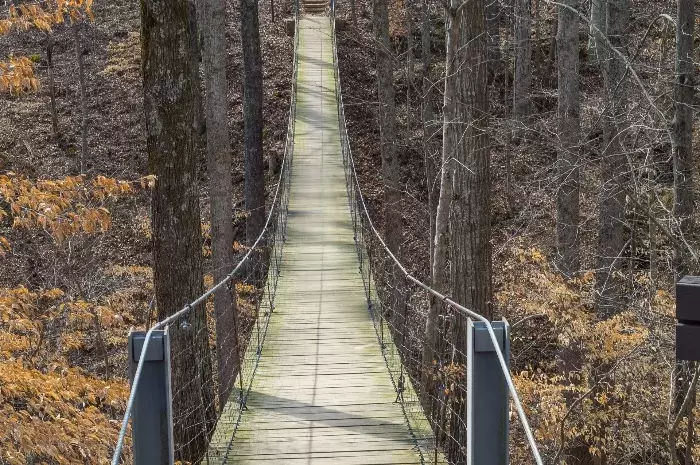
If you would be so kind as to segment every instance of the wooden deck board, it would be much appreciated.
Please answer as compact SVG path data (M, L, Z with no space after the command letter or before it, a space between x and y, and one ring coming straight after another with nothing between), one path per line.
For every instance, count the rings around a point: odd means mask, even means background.
M346 190L336 106L331 33L328 17L308 16L300 19L298 92L295 128L295 149L292 174L287 236L273 313L246 407L233 440L225 435L234 430L235 419L222 416L210 448L209 464L330 463L337 465L366 464L419 464L421 460L416 441L411 434L386 366L367 307L363 282L360 274Z

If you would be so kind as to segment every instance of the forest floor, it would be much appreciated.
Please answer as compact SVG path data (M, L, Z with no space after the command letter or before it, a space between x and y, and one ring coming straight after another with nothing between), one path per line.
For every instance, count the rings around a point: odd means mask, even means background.
M0 346L0 365L7 376L0 375L0 463L31 463L52 459L62 463L104 463L113 447L128 389L126 383L126 338L130 327L143 328L154 322L152 273L151 268L150 195L146 188L104 203L111 217L109 230L92 234L76 234L60 241L49 229L12 229L12 220L0 218L0 236L6 236L12 251L0 257L0 341L16 343L22 341L17 350ZM95 21L84 25L81 51L86 66L88 148L83 177L90 180L100 176L135 182L148 174L140 70L140 6L137 0L94 2ZM79 175L80 139L80 98L76 49L70 25L53 30L56 91L60 137L52 135L45 35L29 31L17 31L0 38L0 57L29 55L36 62L40 88L37 93L14 97L0 94L0 172L32 180L50 180ZM286 34L284 22L290 4L276 5L276 21L271 21L270 2L261 3L260 17L264 72L264 146L266 173L270 157L282 158L286 136L291 86L293 39ZM242 55L238 2L231 0L228 13L230 134L233 147L235 236L239 242L244 238L243 181ZM204 223L208 221L207 165L203 153L200 166L200 192ZM98 436L85 439L85 423L77 420L81 416L101 425ZM267 172L268 195L277 177ZM84 412L89 406L98 409L94 417L88 417ZM75 386L65 384L66 376L78 377ZM208 229L205 225L205 257L208 252ZM52 401L50 389L58 390L60 398ZM30 322L29 328L18 328L18 321ZM55 414L66 419L57 424ZM211 285L211 276L205 276L206 285ZM1 414L9 408L13 414Z

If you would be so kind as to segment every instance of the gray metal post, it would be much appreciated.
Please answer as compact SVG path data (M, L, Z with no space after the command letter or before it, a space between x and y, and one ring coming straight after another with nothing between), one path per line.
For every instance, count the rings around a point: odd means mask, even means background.
M174 459L172 421L172 408L170 366L170 348L167 330L157 330L152 333L146 350L144 363L138 385L132 389L137 388L132 415L132 440L134 465L173 465ZM129 333L129 361L130 381L133 379L146 336L146 332L133 332Z
M469 320L467 334L467 441L468 465L508 465L508 431L509 427L508 412L509 397L507 384L492 341L485 323ZM509 324L505 320L492 323L494 332L504 356L505 362L510 364Z
M677 360L693 361L700 361L700 276L685 276L676 283L676 316L677 320L676 331L676 356Z

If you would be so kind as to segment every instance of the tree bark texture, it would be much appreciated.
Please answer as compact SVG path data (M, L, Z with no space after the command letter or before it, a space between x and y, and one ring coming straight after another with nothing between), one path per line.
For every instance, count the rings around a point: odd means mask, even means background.
M446 130L445 135L450 157L455 159L451 206L449 215L451 278L452 296L458 302L488 317L492 317L491 305L492 295L491 277L490 210L490 156L488 145L487 43L485 39L485 21L484 0L475 0L467 3L456 18L450 19L457 22L458 47L452 72L448 72L448 86L454 86L449 93L454 98L445 107Z
M243 50L244 72L244 116L245 180L244 190L245 204L248 216L246 223L246 241L251 246L263 230L265 219L265 205L263 143L262 137L263 127L262 101L263 97L262 70L262 59L259 27L258 0L241 0L241 33ZM262 265L264 257L257 253L252 256L251 265L247 274L256 280L262 279Z
M589 60L594 63L601 59L605 56L607 47L604 42L605 35L607 30L607 22L608 0L591 0L590 22L589 27L588 54Z
M596 306L601 316L609 317L623 310L621 300L624 283L620 280L617 271L625 264L622 256L625 243L625 190L627 186L628 170L622 141L627 125L627 102L624 81L625 75L625 62L617 55L611 51L606 53L608 59L602 63L606 101L609 102L603 117L604 134L602 154L600 165L602 186L599 195L599 236L596 278ZM622 47L624 34L628 24L629 12L629 0L610 0L608 4L607 35L612 46L618 49Z
M671 126L674 184L674 199L673 214L675 221L677 235L680 239L674 247L673 267L677 279L686 274L694 274L697 270L697 263L693 263L685 242L693 243L694 226L691 218L695 205L693 178L695 179L692 138L693 134L694 70L693 54L694 50L694 35L695 9L694 0L677 0L676 37L676 55L674 93L674 115ZM690 377L692 362L677 361L674 382L675 392L673 411L679 415L685 415L680 411L685 394L691 388ZM692 449L692 439L693 419L691 407L688 413L688 430L686 436L686 448L683 463L692 463L692 454L687 453ZM678 452L672 450L674 461Z
M429 206L430 244L429 248L431 280L433 287L447 292L446 272L447 260L447 220L451 187L449 165L444 158L445 154L443 149L441 165L436 159L437 155L434 138L440 128L437 124L433 100L433 84L430 78L430 73L432 66L430 0L422 0L421 9L422 19L421 30L422 78L422 102L423 145L426 174L426 181ZM422 404L427 417L434 425L437 417L436 378L434 368L438 358L438 321L441 310L441 302L431 299L429 312L426 319L423 349L422 392ZM447 43L447 63L451 62L449 56L455 50Z
M514 29L515 47L515 69L513 85L513 116L516 118L523 118L528 116L530 111L530 92L532 76L531 56L532 52L531 29L532 29L531 10L530 0L514 0L515 25Z
M557 50L558 54L558 105L557 109L558 119L559 143L557 161L557 263L560 270L566 275L570 277L580 269L579 234L579 219L580 127L579 62L579 18L575 12L561 5L558 10ZM579 9L578 0L562 0L565 5L575 10Z
M389 23L388 0L373 0L373 26L375 41L378 107L377 117L379 125L383 191L384 221L383 234L387 247L399 259L402 236L402 230L400 177L401 169L396 149L396 113L395 92L393 80L393 56L389 33ZM401 318L405 310L404 278L399 269L387 255L383 253L382 260L387 282L391 284L387 289L388 305L384 304L386 320L391 327L396 340L403 340L405 318Z
M202 78L200 68L200 64L202 60L200 28L199 27L199 16L201 8L197 5L203 0L189 0L189 16L188 23L189 31L189 51L191 58L191 70L193 82L193 123L195 130L195 146L198 153L198 157L202 157L204 153L206 144L205 136L206 128L206 121L204 111L204 102L202 86Z
M207 166L209 178L213 274L215 282L223 280L234 266L232 214L233 208L232 157L231 145L228 128L228 83L226 73L227 56L226 29L226 0L202 0L201 24L204 38L203 59L205 74L205 110L207 125ZM214 295L214 307L216 320L217 354L219 386L219 404L222 408L230 393L240 366L236 320L236 307L235 288L221 290Z
M408 141L412 136L412 126L413 116L411 110L412 96L412 92L414 88L414 55L413 32L413 12L413 0L405 0L405 12L406 42L407 46L406 57L406 79L407 83L406 90L406 107L408 110L406 116L406 137Z
M192 115L193 87L189 49L189 6L187 0L141 0L142 28L142 67L146 137L150 172L157 176L152 199L152 216L154 283L159 320L177 311L203 293L201 229ZM211 363L204 306L198 306L170 328L173 359L172 380L176 460L196 462L205 454L209 435L214 425L215 413Z
M488 50L489 70L490 78L493 78L498 72L500 63L502 59L500 31L501 9L500 0L487 0L486 10L487 18L488 44Z
M679 237L688 240L693 232L691 217L695 204L693 183L694 177L693 145L692 141L693 129L694 73L693 55L694 51L694 0L677 0L676 53L676 68L674 90L674 114L671 131L672 137L674 183L674 217L677 223ZM694 271L688 251L683 246L685 240L680 240L675 248L674 265L676 276L680 277Z
M449 287L454 300L492 319L491 247L490 240L490 158L487 133L488 123L488 48L485 0L473 0L465 3L453 1L447 13L447 53L444 116L443 174L436 226L435 267L442 265L445 245L449 241ZM450 461L460 464L463 459L463 450L459 445L464 443L466 432L463 427L463 393L459 387L451 398L451 434L454 442L447 447ZM455 319L452 338L443 334L444 339L463 340L466 335L466 319L459 314ZM456 353L452 362L458 365L466 364L461 353ZM446 266L435 270L437 279L443 280ZM439 289L445 288L444 281L437 283ZM436 312L431 309L431 317L437 317ZM447 233L444 224L447 219Z
M400 192L399 182L400 168L396 152L396 120L395 93L393 81L393 60L389 35L388 0L374 0L373 5L374 10L373 14L376 49L376 66L379 110L378 117L380 132L380 142L384 192L385 224L384 233L387 246L395 255L399 251L401 235L401 218L399 210Z
M431 36L432 27L429 8L430 0L421 0L421 43L422 77L421 113L423 136L423 145L428 205L429 225L429 252L431 276L432 275L433 248L435 233L435 214L438 202L439 188L437 150L435 146L435 136L439 128L435 120L435 110L433 102L433 85L430 75L432 67L432 40Z

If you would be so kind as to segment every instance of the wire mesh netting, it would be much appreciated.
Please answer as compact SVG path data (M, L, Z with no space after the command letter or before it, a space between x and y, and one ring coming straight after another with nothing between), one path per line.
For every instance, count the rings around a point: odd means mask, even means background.
M171 339L171 351L174 449L176 461L196 463L212 454L218 457L225 457L241 416L263 346L270 316L274 310L274 302L286 233L286 217L289 194L289 176L292 146L289 136L286 153L267 225L255 244L242 249L246 258L241 260L238 270L218 292L230 292L236 300L236 306L231 308L229 315L213 315L213 306L202 304L193 307L167 326ZM217 331L216 325L220 322L227 322L232 331Z
M346 174L346 184L357 249L368 305L380 345L397 394L396 401L401 403L408 424L425 463L467 463L467 388L469 384L467 352L467 328L471 319L486 321L480 316L456 304L410 275L391 252L375 228L363 197L348 136L338 66L334 11L331 16L336 67L335 73L341 145ZM514 396L520 422L511 422L511 435L521 448L531 448L535 463L542 462L518 398ZM515 393L509 373L511 396ZM505 372L505 360L501 360Z
M210 456L225 459L242 414L263 346L270 315L274 310L274 301L282 258L282 250L285 241L294 140L297 58L296 34L291 98L284 156L262 231L254 243L237 247L237 265L222 282L217 283L203 295L173 315L149 328L150 332L157 330L166 330L169 336L172 407L172 426L174 457L175 463L208 463ZM138 390L140 363L132 382L132 394L124 417L122 431L111 463L130 463L134 458L124 445L129 431L129 419L132 414L134 392ZM216 293L229 293L234 303L225 314L214 315L213 300ZM150 340L147 334L141 354L145 354Z
M232 455L233 441L241 421L265 341L279 276L285 237L294 137L298 37L295 33L294 83L284 158L264 229L255 243L241 247L238 265L226 278L189 305L150 329L167 329L170 335L172 422L175 461L181 463L224 462ZM390 251L374 227L362 194L347 134L338 67L334 10L331 4L331 25L334 59L335 93L349 207L365 295L377 338L396 393L395 402L401 405L407 424L424 463L467 463L467 397L468 391L466 335L470 317L489 323L482 317L464 308L412 277ZM542 463L501 353L500 360L521 425L514 436L524 444L528 442L538 463ZM209 300L217 291L230 293L237 304L228 315L215 315ZM129 455L121 453L133 399L130 400L113 464L129 462ZM221 331L217 324L226 324L230 331ZM132 391L136 389L139 375L137 370Z

